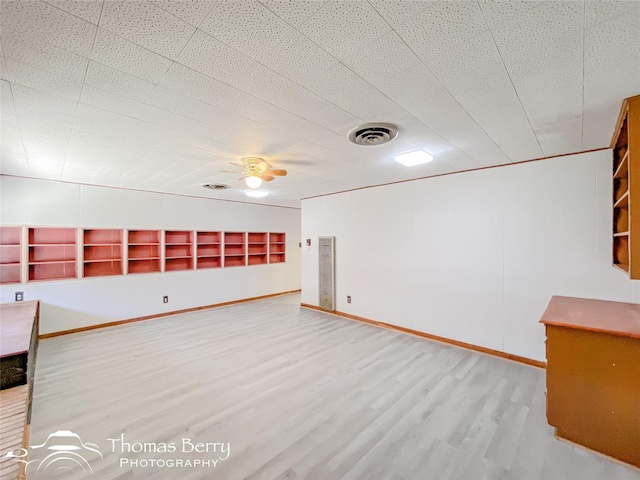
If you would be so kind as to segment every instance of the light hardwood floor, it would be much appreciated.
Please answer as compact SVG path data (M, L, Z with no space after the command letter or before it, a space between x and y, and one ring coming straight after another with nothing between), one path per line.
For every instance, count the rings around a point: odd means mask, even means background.
M93 476L70 475L63 478L124 479L402 479L640 479L640 473L608 459L556 440L545 419L544 370L301 308L298 293L274 298L43 340L39 347L33 406L31 444L43 443L51 432L70 429L87 442L98 443L104 459L91 462ZM230 457L208 468L120 467L120 459L216 459L220 454L181 453L183 438L196 442L230 442ZM177 453L114 453L108 438L119 438L123 433L126 442L176 442Z

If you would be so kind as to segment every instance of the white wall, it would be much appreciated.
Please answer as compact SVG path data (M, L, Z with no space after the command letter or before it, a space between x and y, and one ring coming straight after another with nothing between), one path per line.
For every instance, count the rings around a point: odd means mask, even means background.
M603 151L464 173L360 190L302 201L302 302L318 306L318 236L336 236L336 307L338 311L538 360L545 360L544 329L538 322L551 296L560 295L640 303L640 284L611 266L611 151ZM311 248L303 245L306 238L312 238ZM346 304L346 295L352 295L352 304Z
M41 334L113 321L293 290L300 289L300 210L296 209L246 204L137 191L0 176L0 221L3 225L64 226L91 228L169 229L286 232L286 262L282 264L172 272L27 283L0 287L1 302L13 302L15 291L25 291L25 300L41 299ZM163 295L169 295L169 304L162 304Z

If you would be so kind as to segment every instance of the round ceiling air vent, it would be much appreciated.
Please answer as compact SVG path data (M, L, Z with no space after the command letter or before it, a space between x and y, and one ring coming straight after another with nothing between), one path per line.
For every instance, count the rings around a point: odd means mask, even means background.
M207 189L214 190L225 190L230 188L230 186L229 185L221 184L203 184L202 186Z
M398 133L398 128L394 125L386 123L369 123L360 126L350 131L347 138L353 143L360 145L379 145L387 143L397 137Z

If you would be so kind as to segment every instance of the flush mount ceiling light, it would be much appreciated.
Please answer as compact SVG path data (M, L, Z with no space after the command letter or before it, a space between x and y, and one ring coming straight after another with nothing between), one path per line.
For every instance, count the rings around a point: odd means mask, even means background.
M403 165L408 166L413 166L422 164L427 163L433 160L433 156L423 150L418 150L396 155L394 158L395 161Z
M261 186L263 182L261 178L257 176L248 176L245 178L245 182L248 187L254 189L258 188Z
M398 129L395 125L387 123L368 123L355 128L348 133L347 138L353 143L358 145L371 146L379 145L387 143L397 137L398 133Z
M268 194L268 192L262 191L248 191L247 190L246 195L250 197L259 198L266 197Z

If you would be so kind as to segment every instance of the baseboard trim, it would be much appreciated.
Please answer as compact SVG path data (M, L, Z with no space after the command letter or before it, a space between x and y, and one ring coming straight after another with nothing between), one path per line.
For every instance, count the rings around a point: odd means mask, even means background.
M338 311L329 312L313 305L301 303L301 307L307 308L349 319L403 333L408 334L475 351L492 355L536 367L545 369L547 363L500 351L439 336L394 325Z
M179 314L220 307L269 298L284 295L295 293L301 293L300 289L296 290L288 291L248 298L208 305L166 312L145 316L104 323L50 333L39 335L38 339L46 339L76 333L92 330L105 328L158 318L176 314Z

